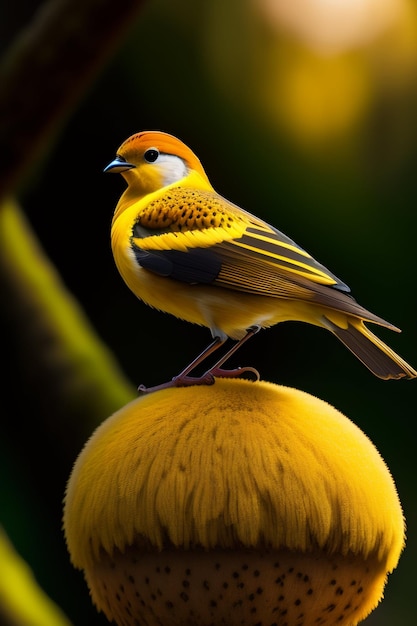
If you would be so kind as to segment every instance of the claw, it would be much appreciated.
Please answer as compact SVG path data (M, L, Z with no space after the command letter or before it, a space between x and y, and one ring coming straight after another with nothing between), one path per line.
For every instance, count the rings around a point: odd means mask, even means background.
M199 377L183 376L179 375L175 377L170 381L151 387L147 387L144 385L139 385L138 390L139 394L146 394L165 389L169 388L178 387L184 387L196 385L210 385L214 384L215 380L214 375L209 371Z
M241 367L230 370L218 368L214 368L208 371L200 377L182 376L180 375L165 383L148 388L144 385L140 385L137 391L141 394L147 394L164 389L176 387L183 387L199 385L212 385L215 381L215 377L230 378L236 378L242 376L243 374L250 373L254 375L256 381L260 381L260 374L256 369L248 366L249 367Z
M253 374L255 378L255 382L260 380L260 376L259 371L252 367L248 366L246 367L239 367L235 369L228 370L214 367L214 368L209 370L207 373L209 373L215 377L238 378L244 374L249 373Z

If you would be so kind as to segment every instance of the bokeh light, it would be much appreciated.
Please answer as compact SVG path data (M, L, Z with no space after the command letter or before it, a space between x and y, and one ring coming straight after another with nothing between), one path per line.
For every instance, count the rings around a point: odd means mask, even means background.
M284 0L252 0L273 28L280 32L286 30L299 40L318 52L330 54L338 53L367 45L401 19L405 8L404 0L299 0L295 2L288 2Z
M417 63L417 4L404 0L302 0L294 4L283 0L248 0L238 3L233 0L228 3L213 2L206 33L207 60L214 83L229 99L242 101L265 123L309 150L355 140L357 135L386 94L403 95L415 88Z

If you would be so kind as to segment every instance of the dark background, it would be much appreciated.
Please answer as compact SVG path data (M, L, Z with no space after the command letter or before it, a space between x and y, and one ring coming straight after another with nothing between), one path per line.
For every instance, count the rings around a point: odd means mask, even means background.
M145 307L128 291L114 267L109 240L111 216L125 182L120 177L101 174L126 136L143 129L161 129L178 136L198 154L217 192L277 226L351 286L353 294L360 303L403 329L402 335L377 330L380 336L417 367L415 215L417 138L417 13L411 2L378 32L364 30L362 39L336 45L320 39L320 18L314 36L282 19L276 25L250 2L196 2L159 0L145 3L125 42L93 83L61 129L46 156L20 186L19 199L43 247L105 344L111 349L132 383L156 384L172 377L210 340L209 332ZM416 382L381 381L373 377L337 340L321 329L288 322L261 333L237 354L234 364L256 366L265 380L300 388L333 404L359 425L379 449L395 479L408 524L408 545L386 589L385 600L366 623L407 625L415 622L414 589L417 542L416 456L415 452ZM65 451L54 449L54 437L37 439L37 413L42 405L30 376L31 356L15 349L19 333L5 313L2 320L5 372L2 392L6 415L1 443L1 520L17 549L33 569L40 584L77 626L108 623L92 608L82 576L71 567L61 531L62 498L69 472L83 442L70 443ZM0 24L3 53L36 11L36 1L9 7Z

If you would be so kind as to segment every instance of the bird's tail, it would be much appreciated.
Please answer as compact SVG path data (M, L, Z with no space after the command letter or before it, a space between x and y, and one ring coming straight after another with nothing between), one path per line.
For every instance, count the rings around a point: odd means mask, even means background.
M331 331L373 374L382 379L397 379L402 378L411 379L417 377L417 372L405 361L366 327L362 320L352 317L348 319L347 327L342 328L323 316L323 325Z

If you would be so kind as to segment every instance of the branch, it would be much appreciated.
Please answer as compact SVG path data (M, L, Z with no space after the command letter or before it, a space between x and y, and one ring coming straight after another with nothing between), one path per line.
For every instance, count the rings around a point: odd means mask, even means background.
M59 127L79 100L86 88L112 54L132 23L144 0L124 0L120 4L110 0L50 0L41 6L32 22L18 37L0 65L0 143L4 157L0 175L0 199L15 189L26 172L42 155Z

